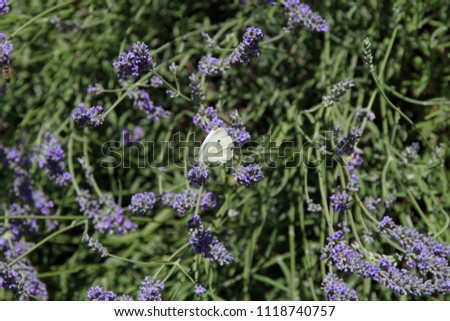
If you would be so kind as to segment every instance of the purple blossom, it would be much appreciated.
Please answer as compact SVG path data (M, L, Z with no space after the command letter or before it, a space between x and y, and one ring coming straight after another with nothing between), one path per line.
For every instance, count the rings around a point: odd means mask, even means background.
M96 106L88 108L85 107L85 104L82 103L81 102L72 114L73 119L78 126L94 128L98 127L103 124L106 116L103 112L103 106Z
M358 299L357 293L354 289L350 289L341 278L334 274L327 274L324 279L322 283L322 288L324 289L326 297L330 301L357 301Z
M206 288L201 284L195 284L194 288L194 292L199 295L203 295L206 291Z
M36 219L32 218L34 216L31 208L27 205L22 206L16 203L13 203L8 210L10 229L14 240L18 240L21 236L28 235L32 235L36 233L39 229L37 224ZM25 216L31 216L31 218L23 218L15 219L16 216L20 217Z
M139 289L138 296L140 301L162 301L162 298L161 291L164 290L164 283L152 277L148 276L144 278L144 279L141 283L141 285Z
M120 53L118 59L113 62L113 66L116 70L117 74L120 79L128 79L130 76L136 79L141 75L148 72L152 71L155 65L150 54L148 50L148 46L141 42L137 42L131 45L131 50L124 52Z
M203 91L202 84L197 74L191 74L189 77L189 81L190 95L191 99L195 105L199 105L203 104L205 100L205 96Z
M50 132L46 132L44 137L44 141L39 148L37 152L38 167L44 170L50 180L54 181L58 186L66 186L68 182L71 178L69 172L65 171L65 163L64 165L65 154L61 146L61 144Z
M335 102L338 102L341 97L351 88L355 86L353 80L348 78L345 79L333 85L331 89L327 94L327 95L322 97L322 105L327 108L333 106Z
M232 139L234 143L238 146L242 145L246 140L250 139L250 135L246 129L245 128L240 116L239 115L237 110L234 110L230 115L231 122L231 126L226 128L226 130L228 134Z
M131 203L128 207L128 208L134 215L139 216L143 216L150 213L154 206L156 202L156 200L155 196L153 192L146 192L142 193L138 193L132 196L131 199Z
M324 32L328 31L329 27L324 19L317 14L313 12L309 6L305 4L301 4L299 0L287 0L285 3L285 13L288 18L288 23L287 27L290 31L296 27L305 27L311 30L320 32Z
M233 176L236 181L238 185L243 185L247 188L250 188L257 183L261 181L264 177L260 166L256 164L251 164L246 166L242 166L236 169L235 167L233 170Z
M0 0L0 15L3 15L8 13L9 11L8 0Z
M220 119L215 108L211 106L210 106L206 108L200 108L196 115L193 118L193 124L203 129L208 133L212 130L217 129L215 128L223 127L225 126L224 122Z
M135 231L138 227L131 220L125 217L123 209L115 203L111 195L104 195L98 200L91 200L91 196L87 190L81 190L81 192L77 197L77 201L83 214L92 220L95 229L101 233L116 234L124 234Z
M6 37L4 33L0 33L0 63L2 66L6 66L10 64L10 57L12 53L13 49L13 45L11 40L10 39Z
M365 118L366 118L370 121L374 121L375 117L375 114L368 109L366 109L358 107L357 111L354 116L358 122L360 122Z
M277 5L276 4L276 0L267 0L268 5L273 6Z
M354 153L355 151L355 146L361 136L362 132L362 130L358 127L353 127L350 132L348 132L344 137L340 138L335 148L337 156L338 155L350 155Z
M133 143L137 142L145 137L145 134L141 126L135 126L131 132L126 129L122 130L121 136L122 134L122 144L125 146L131 143Z
M370 196L369 197L365 197L364 201L364 205L370 210L376 210L376 205L381 202L381 198L379 198L375 199L374 197Z
M337 193L331 196L330 197L331 203L334 211L337 212L341 212L350 209L350 202L354 199L344 191L338 191Z
M102 85L97 83L97 84L93 85L95 86L89 85L87 91L89 93L96 93L94 94L99 95L104 89Z
M209 55L201 58L198 65L198 70L204 74L206 76L220 76L230 68L230 61L228 57L224 58L216 58Z
M167 111L160 106L156 106L150 98L149 94L145 90L136 88L129 96L133 101L134 105L140 110L144 111L147 115L147 119L151 122L155 122L161 119L167 119L171 113Z
M179 215L183 215L187 212L195 209L198 200L198 196L199 190L195 189L190 189L183 192L179 193L164 192L161 196L160 201L162 205L171 207L177 211ZM215 208L218 206L217 196L211 192L203 192L201 196L200 201L199 208L203 211Z
M205 167L199 164L194 164L191 169L188 171L187 176L191 183L195 186L200 186L205 184L208 178L209 174L208 169Z
M163 86L164 83L163 83L162 79L157 76L152 76L150 79L150 86L157 88Z
M225 247L217 238L213 236L211 230L206 230L202 224L201 219L199 215L194 215L188 222L188 228L190 233L190 237L189 242L193 247L196 254L201 254L211 262L216 262L220 265L227 265L231 263L234 259L229 252Z
M112 291L107 291L100 286L95 286L91 288L90 288L87 293L87 297L89 301L115 301L117 297L117 295Z
M13 188L16 195L18 197L24 202L27 203L31 203L33 198L33 191L31 185L31 176L28 172L22 171L24 170L15 169L14 171L14 175Z
M248 27L243 37L243 39L231 54L229 58L232 64L241 63L247 63L253 59L259 58L259 43L263 38L264 36L261 29L254 27Z

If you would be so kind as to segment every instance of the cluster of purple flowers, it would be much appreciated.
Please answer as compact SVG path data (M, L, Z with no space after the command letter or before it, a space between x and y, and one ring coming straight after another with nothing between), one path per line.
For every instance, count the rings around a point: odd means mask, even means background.
M362 130L358 127L353 127L346 135L340 138L335 148L337 156L338 155L351 155L355 153L355 146L362 134Z
M207 76L220 76L230 68L232 64L243 63L247 63L250 61L259 57L259 43L264 37L262 30L256 27L248 27L244 35L242 40L229 56L222 58L216 58L209 55L202 58L199 63L198 68L200 72Z
M325 295L329 301L357 301L358 299L357 293L354 289L350 289L341 278L334 274L329 273L325 277L322 283L322 288L325 292Z
M191 183L195 186L200 186L205 184L208 179L209 175L208 169L202 164L194 164L191 169L188 171L187 176Z
M11 40L10 39L6 37L4 33L0 33L0 64L2 67L7 66L10 64L10 57L12 53L13 49L13 45Z
M231 126L227 127L226 129L228 134L232 139L236 146L241 146L246 140L250 139L250 135L248 131L246 129L237 110L235 110L231 112L230 116L231 122Z
M191 74L189 77L190 82L189 80L190 95L191 99L195 106L196 105L202 105L205 101L205 97L201 82L197 74Z
M9 13L9 11L8 0L0 0L0 15L3 15Z
M120 79L127 79L132 77L136 79L141 75L152 70L155 66L151 56L148 50L148 46L144 43L140 42L135 42L137 43L132 44L130 50L125 52L120 53L118 59L113 62L113 66L116 70L117 74Z
M342 212L347 210L350 209L351 202L353 199L347 192L343 191L338 191L337 193L330 196L331 203L334 211L337 212Z
M88 87L87 92L90 93L96 93L94 94L98 95L103 92L104 89L102 85L97 83L93 87L92 85L88 85Z
M194 125L195 125L203 129L208 133L212 130L213 130L220 127L224 127L225 123L219 117L215 108L211 106L210 106L206 108L201 107L195 116L194 115L193 121Z
M286 0L285 5L285 13L288 18L287 30L291 30L297 27L304 27L308 29L320 32L324 32L328 31L329 27L324 19L314 12L313 12L309 6L305 4L301 4L299 0Z
M206 229L202 224L201 219L199 215L194 215L188 222L188 229L190 233L190 237L189 242L193 247L196 254L201 254L211 262L216 262L220 265L227 265L231 263L234 259L229 252L221 242L213 235L211 231Z
M164 290L164 283L152 277L148 276L141 282L138 293L138 301L161 301L162 299L161 291ZM133 297L126 295L122 295L118 296L115 292L106 290L100 286L96 285L89 289L87 293L87 297L89 301L133 301Z
M171 207L177 211L179 215L183 215L187 212L195 209L199 194L199 190L195 189L190 189L181 193L177 193L165 192L161 196L161 201L162 205L166 206ZM216 208L218 204L217 197L214 193L210 192L203 192L201 195L199 207L202 211L210 209Z
M358 150L355 149L353 154L352 155L346 162L348 171L349 171L350 177L350 181L347 185L347 189L351 191L352 192L356 192L360 189L359 178L358 174L356 172L356 167L358 167L362 165L363 161L362 156L361 158L362 151Z
M203 295L206 291L206 288L201 284L195 284L194 288L194 292L199 295Z
M249 164L249 165L236 168L233 169L233 176L237 183L237 184L245 186L246 188L250 188L257 183L261 181L264 177L260 166L256 164Z
M250 61L259 57L259 43L263 38L264 36L261 29L254 27L248 27L244 35L242 40L234 50L229 57L232 64L241 63L247 63Z
M44 169L44 171L52 181L53 181L59 186L66 186L71 177L69 172L65 171L65 163L64 165L65 154L61 146L61 144L50 132L46 132L44 136L44 141L37 151L36 157L38 161L38 166L40 169Z
M376 205L381 202L381 198L379 198L375 199L374 197L370 196L369 197L365 197L364 201L364 205L370 210L376 210Z
M147 91L142 89L136 88L131 94L130 92L129 98L133 100L134 105L140 110L144 111L147 115L147 119L151 122L155 122L161 119L166 119L170 116L170 112L165 110L160 106L156 106L150 97Z
M128 208L134 215L139 216L143 216L150 213L152 210L156 202L156 198L153 192L145 192L143 193L138 193L132 196L131 199L131 203L128 207Z
M160 77L156 76L152 76L150 79L150 86L155 87L153 88L158 88L162 86L163 86L163 81Z
M123 208L116 204L111 195L104 195L97 200L92 200L88 190L82 190L80 194L77 197L77 201L83 214L93 221L95 230L101 233L116 234L124 234L135 231L138 227L131 220L125 217Z
M332 107L336 101L337 103L341 97L345 94L347 90L354 86L353 80L348 78L345 79L333 85L331 89L327 94L327 95L322 97L322 105L327 108Z
M409 240L403 243L406 249L412 249L405 255L406 263L406 268L399 268L393 258L389 259L383 256L377 255L373 255L372 259L366 261L365 257L357 248L350 246L344 238L345 234L344 230L339 230L327 239L327 244L322 250L321 258L327 263L331 263L339 270L349 274L355 273L363 278L369 278L394 291L399 295L403 295L408 294L414 296L418 296L431 295L435 293L448 293L450 289L448 259L450 254L448 245L443 244L422 235L416 231L409 231L411 236L404 239ZM398 235L399 232L404 233L405 228L401 228L395 232L387 230L384 232L384 228L394 227L391 220L385 217L380 224L380 228L382 233L386 233L397 239L402 239L403 235ZM421 245L421 249L426 249L426 254L421 257L417 253L417 243ZM413 272L412 270L416 265L408 262L426 262L427 262ZM415 250L416 254L412 254ZM431 278L427 278L431 274Z
M87 127L93 128L98 127L104 123L105 117L102 106L96 106L88 108L81 102L72 114L72 118L78 126Z

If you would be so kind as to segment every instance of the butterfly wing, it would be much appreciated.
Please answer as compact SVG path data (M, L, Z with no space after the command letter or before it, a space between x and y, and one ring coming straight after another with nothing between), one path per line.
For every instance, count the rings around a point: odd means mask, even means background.
M233 154L233 141L224 128L217 128L209 133L202 144L200 148L199 158L199 162L204 164L206 163L224 163L232 158Z

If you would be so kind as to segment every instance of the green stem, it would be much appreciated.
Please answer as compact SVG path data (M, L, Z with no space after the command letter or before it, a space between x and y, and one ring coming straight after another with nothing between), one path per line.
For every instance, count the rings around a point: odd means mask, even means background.
M74 222L70 225L55 232L46 237L36 244L30 248L21 255L8 264L8 268L12 266L25 257L31 253L45 243L51 239L80 225L84 224L84 221Z
M72 3L76 1L69 1L54 6L35 16L20 27L11 35L11 39L12 38L18 34L19 32L32 23L38 19L42 17L55 10Z

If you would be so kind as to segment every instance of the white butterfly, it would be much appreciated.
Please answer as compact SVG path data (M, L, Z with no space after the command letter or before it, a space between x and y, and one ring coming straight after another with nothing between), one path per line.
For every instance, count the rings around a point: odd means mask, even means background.
M199 162L204 165L207 163L224 163L229 160L233 157L233 141L224 128L216 128L218 129L211 130L201 145L199 153Z

